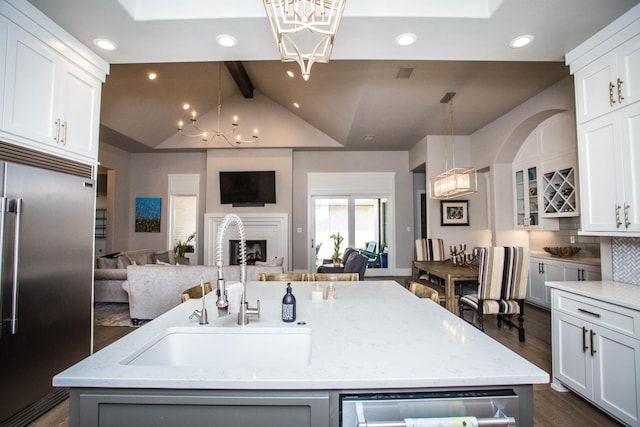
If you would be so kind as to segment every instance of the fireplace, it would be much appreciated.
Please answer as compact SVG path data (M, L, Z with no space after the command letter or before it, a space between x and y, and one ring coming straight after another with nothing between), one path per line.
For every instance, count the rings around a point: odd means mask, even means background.
M266 255L267 253L267 240L246 240L246 257L247 265L254 265L256 261L267 261ZM240 262L240 240L229 240L229 265L238 265Z
M284 258L283 269L288 272L290 255L289 250L289 232L288 214L266 213L246 213L240 215L244 228L244 235L247 242L256 241L267 241L261 252L267 261L277 258ZM205 217L204 230L204 265L216 265L216 247L219 227L226 214L206 213ZM230 254L238 252L232 250L229 241L234 240L240 241L240 236L235 226L229 226L221 243L221 247L223 258L223 265L231 264Z

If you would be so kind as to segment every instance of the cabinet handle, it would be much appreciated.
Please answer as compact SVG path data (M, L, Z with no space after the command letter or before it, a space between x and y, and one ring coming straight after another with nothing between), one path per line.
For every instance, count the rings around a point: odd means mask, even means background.
M625 99L622 93L622 84L625 82L619 78L617 78L617 84L618 100L621 104L624 99Z
M590 352L591 356L594 356L597 351L595 350L594 345L594 336L596 335L594 331L592 329L590 332L590 345L591 347Z
M621 206L618 204L617 203L615 208L616 214L616 228L619 228L622 223L620 220L620 210Z
M600 318L601 316L600 314L589 311L585 309L579 308L578 309L579 312L593 316L597 318Z
M61 122L60 126L62 129L62 137L60 140L60 142L64 145L66 145L67 129L67 123L66 121L62 123Z
M583 326L582 329L582 350L584 354L589 347L586 344L586 342L587 328Z
M56 120L54 123L55 127L56 127L55 131L56 131L54 138L55 143L60 141L60 119L56 119Z
M624 206L624 214L625 228L628 228L631 223L630 224L629 217L629 213L630 205L627 203L625 203Z
M614 94L614 90L613 92L614 87L615 87L613 83L609 82L609 88L610 102L610 106L613 107L615 103Z

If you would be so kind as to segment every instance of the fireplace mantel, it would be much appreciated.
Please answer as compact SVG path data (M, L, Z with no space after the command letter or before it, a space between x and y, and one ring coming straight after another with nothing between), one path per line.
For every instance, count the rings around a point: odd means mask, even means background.
M289 271L290 258L289 247L289 233L288 214L266 214L249 213L238 215L242 221L245 231L245 239L250 240L267 240L267 260L284 257L283 270ZM218 228L227 214L206 213L204 219L204 265L215 265L215 253ZM229 264L229 240L238 240L239 236L235 225L229 225L223 240L223 264Z

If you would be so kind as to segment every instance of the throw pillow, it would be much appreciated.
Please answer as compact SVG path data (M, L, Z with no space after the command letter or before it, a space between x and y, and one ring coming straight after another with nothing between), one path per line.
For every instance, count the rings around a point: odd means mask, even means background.
M129 258L124 255L121 255L116 258L116 268L121 269L126 269L127 266L132 264L129 259Z
M170 259L169 255L167 251L163 252L154 252L151 256L152 263L157 264L161 264L159 263L166 264L170 264Z
M151 262L150 253L142 251L134 251L123 254L129 259L131 264L140 265L144 265Z

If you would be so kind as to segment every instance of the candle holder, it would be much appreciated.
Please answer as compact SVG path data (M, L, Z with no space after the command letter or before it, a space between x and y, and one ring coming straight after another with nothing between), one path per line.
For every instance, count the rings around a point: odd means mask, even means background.
M449 250L451 258L450 259L453 265L466 267L471 268L477 268L476 263L479 256L479 252L477 248L473 249L473 253L466 253L466 244L460 244L459 246L451 245Z

